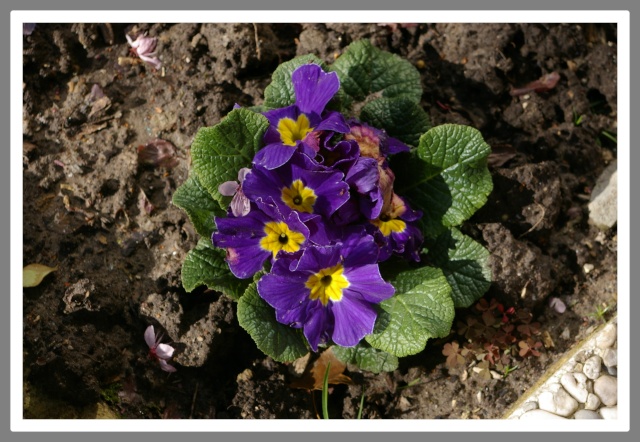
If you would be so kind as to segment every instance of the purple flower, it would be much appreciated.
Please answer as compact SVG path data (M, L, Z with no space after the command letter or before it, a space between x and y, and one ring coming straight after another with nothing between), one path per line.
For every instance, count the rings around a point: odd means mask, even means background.
M392 201L388 210L382 212L379 218L371 220L371 225L375 227L376 231L372 232L381 246L380 251L379 261L383 261L387 259L394 253L416 261L420 261L419 250L423 240L422 234L419 228L412 223L418 220L423 214L419 211L412 210L404 199L393 193Z
M156 49L158 39L155 37L148 37L144 34L139 34L135 41L127 34L125 34L126 38L134 53L141 59L158 70L161 66L161 61L156 56L155 48Z
M212 241L214 246L226 249L226 260L232 273L237 277L243 279L250 278L263 267L264 263L267 259L276 259L279 252L291 253L296 252L307 242L310 234L309 229L301 220L297 212L291 210L286 217L274 204L269 204L259 201L256 210L252 210L245 216L237 218L232 217L215 219L218 231L212 234Z
M320 148L322 131L330 131L344 133L348 132L349 128L343 116L337 112L324 112L326 105L340 88L340 83L336 72L326 73L317 64L307 64L297 68L292 74L292 81L296 99L295 104L284 108L275 109L264 113L271 124L264 135L265 147L256 154L253 162L268 169L273 169L283 165L292 157L294 152L299 150L313 159Z
M230 206L232 214L237 217L248 215L250 209L250 201L245 195L242 189L242 184L244 181L246 176L251 170L247 168L241 168L238 174L238 182L234 181L228 181L221 184L218 188L219 193L224 196L233 196Z
M362 122L353 119L348 122L350 126L350 131L345 136L345 140L356 140L360 148L360 152L362 156L368 157L376 159L401 152L408 152L410 148L399 140L388 136L385 131L372 127Z
M145 330L144 337L145 341L149 347L149 355L154 358L159 362L161 369L167 372L175 372L176 368L168 364L167 360L171 358L175 350L174 348L167 344L161 344L162 337L162 333L156 337L153 325L151 325Z
M343 172L329 169L308 170L309 165L303 154L297 154L294 159L281 167L271 170L261 166L256 166L246 177L243 186L245 195L252 201L272 199L279 207L285 207L302 213L318 214L327 218L349 199L349 185L345 182Z
M276 309L276 320L295 328L301 328L312 349L317 352L319 343L330 341L347 348L357 345L364 337L372 332L377 316L376 304L394 295L395 289L381 278L377 262L378 248L371 236L359 236L353 235L343 243L325 247L309 246L303 252L277 259L270 273L261 278L257 286L259 294L268 304Z

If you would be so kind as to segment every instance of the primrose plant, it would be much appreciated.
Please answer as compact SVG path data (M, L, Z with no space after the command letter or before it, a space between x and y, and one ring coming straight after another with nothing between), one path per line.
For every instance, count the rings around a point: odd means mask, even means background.
M297 57L276 68L261 107L233 109L217 126L200 128L191 146L192 166L188 179L174 194L173 203L184 210L202 238L183 262L182 282L188 293L202 284L238 301L238 320L263 352L278 361L287 362L331 346L337 358L373 372L390 371L398 366L398 358L423 351L428 339L449 335L456 307L468 307L485 293L490 283L487 250L457 228L484 204L493 187L486 163L490 149L477 130L470 127L449 124L431 128L426 112L419 105L422 94L419 72L407 61L378 49L365 40L351 44L331 66L312 55Z

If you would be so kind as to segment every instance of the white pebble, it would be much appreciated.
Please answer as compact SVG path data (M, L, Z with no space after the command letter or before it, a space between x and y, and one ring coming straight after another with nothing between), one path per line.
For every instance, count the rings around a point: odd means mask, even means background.
M606 367L607 373L612 376L617 377L617 367Z
M591 194L591 200L588 205L589 211L589 222L594 225L602 230L606 230L612 227L617 221L617 168L615 159L603 172L596 182Z
M593 355L584 363L583 371L586 376L590 379L596 379L600 376L601 370L602 360L601 356Z
M604 407L599 410L600 413L604 420L605 419L617 419L617 406L612 406L614 407Z
M608 348L604 351L603 356L603 361L604 365L608 368L617 366L617 349Z
M595 381L594 386L594 393L598 395L602 402L606 406L613 406L617 404L617 378L604 374Z
M616 341L617 335L617 328L616 324L612 323L604 327L604 328L596 339L596 344L599 348L603 349L608 348L613 346Z
M574 415L574 419L603 419L603 418L598 412L590 410L582 409L583 410L578 410Z
M560 386L558 386L556 393L549 391L544 392L539 395L538 401L540 409L565 417L572 415L579 407L578 401L575 399Z
M523 412L527 412L533 410L538 409L538 403L534 401L528 401L524 404L523 404L521 408Z
M544 410L539 409L535 409L525 413L520 416L520 419L567 419L565 418Z
M585 409L588 410L598 410L598 409L601 405L601 401L599 397L596 394L592 393L588 393L587 399L585 403Z
M566 391L577 400L581 403L585 403L587 399L588 393L586 382L588 377L582 373L565 373L560 380L560 382Z

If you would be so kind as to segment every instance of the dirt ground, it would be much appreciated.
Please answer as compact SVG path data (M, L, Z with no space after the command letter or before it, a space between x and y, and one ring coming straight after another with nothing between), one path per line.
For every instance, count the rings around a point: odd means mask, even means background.
M352 40L368 39L379 48L404 56L420 70L424 89L422 104L435 125L451 122L477 127L493 150L490 166L495 186L487 204L463 228L490 251L494 282L485 298L519 309L529 309L545 337L540 356L518 359L518 369L505 376L481 377L475 362L450 370L442 351L446 343L466 341L455 325L449 338L429 342L422 353L402 359L395 372L378 374L346 370L353 383L331 387L329 409L331 418L356 418L363 393L363 418L492 419L499 418L561 356L616 310L616 227L604 232L588 224L588 198L599 174L616 156L616 25L553 24L38 24L30 35L24 35L23 264L39 263L58 268L38 286L23 289L25 418L103 417L225 419L258 418L317 418L321 394L291 387L293 367L265 357L237 321L234 301L202 288L186 294L179 279L182 260L199 239L185 214L171 203L172 194L188 177L191 140L200 127L214 125L237 104L258 105L278 63L310 52L331 63ZM142 334L150 323L165 332L164 342L174 342L176 373L166 373L151 359ZM158 70L136 58L124 37L145 32L158 38L157 52L163 67ZM524 93L514 90L555 71L560 77L555 87ZM552 296L564 301L568 309L561 315L547 304ZM471 315L473 308L456 312L459 319ZM155 150L166 154L160 159L146 154Z

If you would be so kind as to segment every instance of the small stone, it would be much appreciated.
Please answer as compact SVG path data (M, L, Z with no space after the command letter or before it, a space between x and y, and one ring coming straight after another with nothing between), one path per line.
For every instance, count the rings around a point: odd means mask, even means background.
M606 406L613 406L617 404L617 379L609 375L601 375L594 383L594 393L601 399L602 403Z
M557 391L554 393L551 391L547 391L540 394L538 398L539 408L546 411L565 417L571 416L579 407L579 402L575 399L560 386L558 385Z
M587 382L587 377L582 373L567 373L562 376L560 383L568 393L574 398L581 403L585 403L587 399L588 394L586 382Z
M600 399L596 394L592 393L588 393L587 399L585 403L585 409L588 410L598 410L598 407L599 409L601 405L601 401Z
M538 403L534 401L529 401L524 404L523 404L521 408L524 413L525 411L525 413L532 410L538 409Z
M615 323L611 323L606 326L603 329L596 339L596 344L599 348L603 349L608 348L613 346L616 341L617 337L617 327Z
M607 348L604 352L603 357L602 357L604 365L608 368L617 366L617 349Z
M583 372L589 379L596 379L600 376L601 370L602 360L601 356L593 355L584 363Z
M575 354L575 358L576 362L584 364L586 361L591 355L591 353L584 350L583 350Z
M603 419L603 418L598 412L590 410L582 409L583 410L578 410L574 415L574 419Z
M601 407L599 411L603 419L617 419L617 406L612 406L614 407Z
M539 409L535 409L525 413L520 416L520 419L558 419L567 419L563 417L547 411Z
M244 371L237 375L236 381L239 383L242 382L246 382L252 379L253 375L252 370L248 368L244 370Z
M570 339L571 335L571 331L570 331L569 327L565 327L562 332L560 336L562 339L566 340Z
M606 367L607 373L612 376L617 377L617 367Z
M617 165L615 159L603 172L599 178L598 178L591 194L591 200L588 205L589 211L589 222L594 225L602 230L606 230L612 227L617 221Z
M585 273L586 274L590 273L595 267L594 265L589 263L585 263L583 267L583 269Z
M574 372L578 373L582 373L584 365L581 363L576 363L573 369Z

